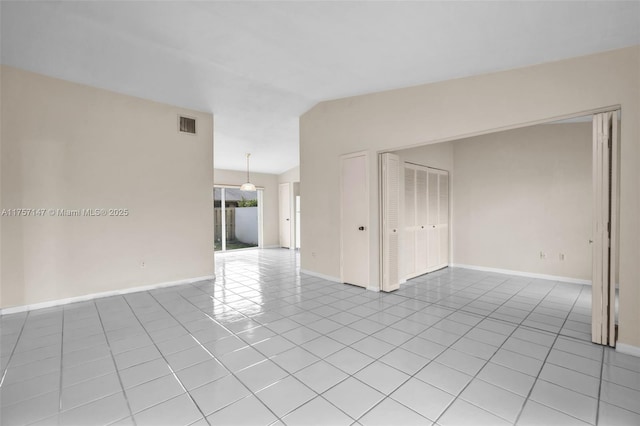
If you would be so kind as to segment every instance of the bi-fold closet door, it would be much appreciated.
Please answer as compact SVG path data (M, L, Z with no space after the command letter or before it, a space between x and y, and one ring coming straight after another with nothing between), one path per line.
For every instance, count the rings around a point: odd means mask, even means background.
M407 279L448 266L449 262L449 176L447 171L435 169L409 163L404 164L404 208L405 230L405 274Z

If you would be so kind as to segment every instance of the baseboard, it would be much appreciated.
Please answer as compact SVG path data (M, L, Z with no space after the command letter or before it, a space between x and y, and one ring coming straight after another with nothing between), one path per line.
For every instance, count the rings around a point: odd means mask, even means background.
M342 281L340 278L327 275L308 270L304 269L301 269L300 272L304 274L312 276L334 282L338 283L342 283Z
M559 281L570 283L586 285L590 285L592 284L591 280L578 279L574 278L559 276L527 272L503 269L462 264L452 264L449 266L453 267L498 273L532 278Z
M91 300L101 298L157 289L167 287L193 283L196 282L215 279L215 275L205 276L185 279L155 284L97 293L90 294L68 298L49 301L26 305L4 308L0 308L0 315L5 315L46 308Z
M636 357L640 357L640 347L630 345L622 343L616 343L616 352L618 352L624 354L631 355Z

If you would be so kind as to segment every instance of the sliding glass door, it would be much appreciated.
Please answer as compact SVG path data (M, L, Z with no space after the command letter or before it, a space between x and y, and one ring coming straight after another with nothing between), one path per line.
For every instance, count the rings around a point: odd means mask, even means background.
M259 247L261 242L261 208L262 190L252 191L243 191L235 187L214 187L214 201L215 251L225 251Z

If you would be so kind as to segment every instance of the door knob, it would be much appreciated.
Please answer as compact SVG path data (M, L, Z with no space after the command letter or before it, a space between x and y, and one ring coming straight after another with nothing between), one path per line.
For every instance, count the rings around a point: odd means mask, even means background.
M291 219L287 218L286 221L289 221Z
M589 243L590 244L594 243L593 242L590 238Z
M363 231L365 230L365 227L364 226L360 226L358 229L358 230Z
M424 229L424 226L421 226L422 229Z

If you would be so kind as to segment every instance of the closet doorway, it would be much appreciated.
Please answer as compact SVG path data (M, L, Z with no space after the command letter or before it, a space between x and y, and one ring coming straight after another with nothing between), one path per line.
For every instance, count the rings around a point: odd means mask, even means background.
M449 171L431 168L421 165L404 162L404 202L405 224L404 228L405 264L405 275L407 279L449 266Z
M562 333L608 346L616 346L617 320L619 237L620 111L614 107L591 113L569 116L556 120L395 151L403 165L399 173L401 201L397 212L381 211L381 228L389 215L399 214L402 242L398 245L399 253L389 253L381 248L381 266L382 272L392 258L399 259L397 265L403 269L399 282L447 265L555 282L591 285L586 289L574 288L590 305L591 316L581 305L581 316L562 325ZM381 173L380 194L383 206L387 185L385 175ZM396 283L386 283L383 273L379 288L397 288ZM381 232L381 247L385 247L386 233ZM453 220L444 224L439 218L451 216ZM450 189L452 178L444 170L452 172L455 188ZM443 253L442 257L430 257L430 253ZM381 162L388 153L380 153ZM455 202L453 215L450 199ZM579 319L590 316L589 322ZM455 248L449 257L452 244Z

